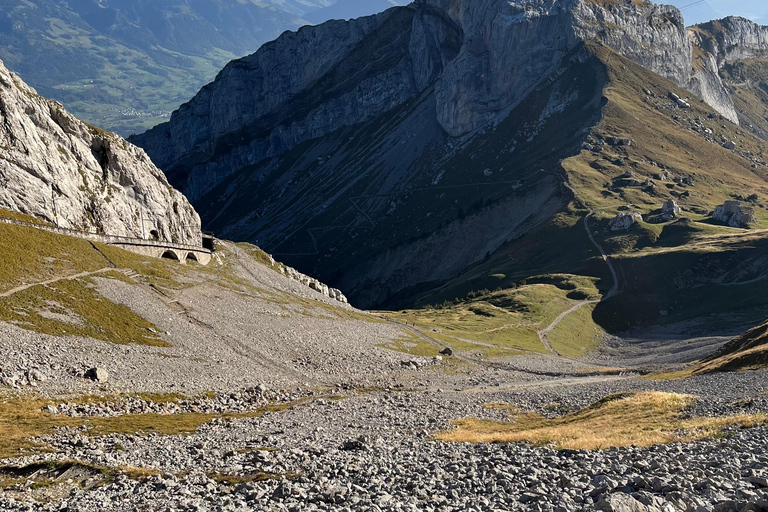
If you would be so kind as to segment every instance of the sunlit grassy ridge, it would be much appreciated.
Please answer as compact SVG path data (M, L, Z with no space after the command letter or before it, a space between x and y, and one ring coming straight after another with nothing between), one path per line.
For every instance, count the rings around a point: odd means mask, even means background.
M546 351L539 338L538 331L549 325L557 316L585 299L599 297L594 279L568 275L547 275L531 278L531 284L521 282L519 286L495 291L479 291L471 294L467 299L430 306L423 309L386 313L387 317L395 321L412 325L428 335L455 349L490 352L494 355L515 355L517 349L538 352ZM583 353L583 347L573 346L571 335L574 330L579 341L590 347L594 344L584 338L598 331L588 315L581 315L557 328L554 338L557 351L561 348L568 353Z
M728 121L708 117L714 110L698 99L692 99L690 110L673 109L668 94L673 93L685 98L691 94L657 75L631 62L605 47L593 46L592 50L605 62L610 79L604 91L607 101L601 122L593 131L593 135L605 138L616 137L633 141L629 146L604 146L597 152L583 150L577 155L564 161L563 166L580 197L593 208L615 213L620 206L629 205L636 211L650 213L660 208L663 201L674 198L685 211L706 216L723 201L757 192L762 197L768 195L767 173L765 167L755 168L751 160L740 155L741 150L764 159L766 148L764 141ZM637 181L653 180L656 185L651 191L648 187L623 185L619 178L629 170ZM768 220L762 200L756 213L761 223ZM693 186L675 183L673 177L693 177ZM737 141L737 151L725 149L719 141ZM668 180L659 180L664 168L671 174ZM709 142L706 137L714 138L715 143ZM691 129L700 126L699 131Z
M109 301L99 293L96 279L113 279L132 285L140 285L159 294L160 300L171 300L175 294L194 286L211 284L238 293L246 299L278 304L287 314L375 322L382 320L346 307L338 306L262 286L239 266L238 258L245 258L274 269L269 256L258 248L247 244L239 244L240 251L236 254L222 245L218 253L220 258L207 265L181 265L176 262L139 255L113 246L57 234L29 227L0 223L0 236L5 241L0 246L0 294L17 290L6 297L0 296L0 321L10 322L22 328L57 336L82 336L120 344L132 343L164 347L171 346L162 337L157 327L126 306ZM27 221L31 219L0 209L0 215ZM125 272L139 274L137 279L129 278ZM95 273L72 279L68 278L84 273Z
M768 416L762 414L716 417L684 418L682 412L693 404L695 399L689 395L655 392L645 392L610 396L580 411L556 419L548 419L537 413L523 413L513 407L508 407L510 422L503 422L470 418L453 421L456 429L439 432L435 435L439 440L455 442L527 442L537 444L554 443L558 448L579 449L603 449L626 446L650 446L655 444L694 440L719 435L724 427L735 425L746 427L766 424Z
M768 321L756 327L733 339L718 350L702 360L693 362L682 370L656 373L649 376L650 379L670 380L717 372L755 370L768 368Z
M670 92L686 98L691 94L601 45L587 44L589 50L600 59L608 76L601 118L585 138L593 143L593 150L582 149L562 162L562 171L575 192L574 200L566 209L517 240L513 240L459 276L417 296L414 302L420 307L464 297L481 289L509 289L524 280L535 281L534 275L567 274L592 278L600 294L605 294L614 283L595 246L588 239L583 220L591 208L595 213L589 220L589 229L612 259L620 278L620 294L597 306L587 306L570 315L547 337L562 354L578 356L598 345L602 328L613 334L644 326L694 321L701 333L724 332L745 324L755 324L764 318L768 297L764 292L768 226L768 170L750 159L766 160L766 143L732 123L712 115L714 109L694 98L689 109L678 109L668 97ZM717 225L710 218L715 207L727 200L742 200L755 192L759 198L747 205L755 208L758 222L748 230ZM618 213L626 210L645 214L645 220L622 232L610 232L607 222ZM682 218L664 222L654 217L669 198L675 200L683 209ZM533 329L508 333L517 347L537 350ZM488 321L462 322L464 338L477 339L489 328ZM420 312L411 318L426 325L439 324L434 314ZM597 145L597 139L630 139L630 145ZM451 329L460 319L459 311L452 311L452 317L441 315ZM736 151L723 148L723 141L735 141ZM546 324L546 313L533 320ZM692 185L677 182L690 177ZM453 334L447 328L441 334Z

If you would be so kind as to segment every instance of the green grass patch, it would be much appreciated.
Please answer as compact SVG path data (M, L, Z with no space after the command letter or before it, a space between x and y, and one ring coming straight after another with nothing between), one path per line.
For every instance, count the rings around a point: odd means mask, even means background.
M89 337L117 344L138 344L162 347L169 347L169 343L161 339L156 326L135 313L126 306L114 303L101 296L89 283L83 280L65 280L46 286L34 286L8 297L0 298L0 320L15 324L25 329L57 336L78 336Z
M548 334L547 338L555 351L566 357L575 357L582 356L595 349L600 345L603 331L594 321L593 317L594 305L589 304L568 315Z
M475 294L474 298L456 302L449 302L421 309L382 313L398 322L413 325L430 336L445 342L453 348L484 351L495 356L503 353L504 349L517 349L540 352L546 351L538 335L539 330L549 325L557 316L579 302L568 297L578 291L578 296L598 296L597 279L580 276L552 274L530 278L536 283L522 285L516 288ZM492 344L497 348L484 346L476 343ZM567 323L564 333L573 326ZM568 342L564 347L572 346L573 342Z
M138 414L113 417L73 418L51 414L42 410L47 405L55 405L56 402L40 398L16 396L0 397L0 437L4 440L0 445L0 459L49 452L51 448L36 442L34 438L51 434L59 427L86 427L90 435L97 436L113 434L131 434L146 435L150 434L171 435L181 435L195 432L200 426L216 418L235 419L261 416L286 410L310 402L307 398L289 403L271 404L246 413L232 414L203 414L191 413L164 415L156 414Z
M439 355L439 349L434 345L426 341L415 333L408 331L395 340L388 343L376 345L377 346L391 350L414 356L433 357Z
M110 265L86 240L60 235L34 228L0 223L0 236L4 240L0 246L0 259L4 262L0 266L0 291L7 291L23 284L38 282L61 276L72 275L87 271L94 271Z
M0 209L0 218L13 220L35 224L42 225L51 226L52 224L44 220L34 216L21 213L1 208Z

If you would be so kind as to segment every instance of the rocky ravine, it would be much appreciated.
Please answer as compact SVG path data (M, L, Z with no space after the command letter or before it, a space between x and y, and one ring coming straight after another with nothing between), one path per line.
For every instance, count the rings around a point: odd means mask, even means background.
M0 63L0 176L3 186L0 192L0 207L31 215L61 227L129 237L150 237L153 230L160 239L182 243L199 244L201 240L199 216L184 196L170 185L165 176L151 161L145 152L116 135L88 125L66 112L59 103L43 98Z
M159 260L151 268L140 258L123 260L137 268L75 278L103 300L119 304L150 322L164 346L113 343L84 336L42 334L0 321L0 430L18 447L18 429L26 429L38 444L21 453L0 444L0 507L13 512L166 510L171 511L485 511L514 510L529 511L750 512L764 510L768 499L768 460L765 455L766 428L728 429L714 438L689 443L596 450L562 450L553 444L504 443L476 444L436 441L432 436L465 416L501 421L512 407L554 418L615 394L652 391L698 395L683 412L685 419L768 412L766 371L706 375L679 381L638 379L641 367L609 350L591 362L534 354L489 358L458 347L453 355L438 356L439 343L407 335L401 326L342 304L276 270L269 258L251 247L224 242L219 247L220 265L198 267ZM662 361L689 359L689 340L678 346L624 347L655 354ZM26 295L48 319L70 326L79 319L58 305ZM45 297L47 286L30 287L30 291ZM27 421L15 421L16 406Z

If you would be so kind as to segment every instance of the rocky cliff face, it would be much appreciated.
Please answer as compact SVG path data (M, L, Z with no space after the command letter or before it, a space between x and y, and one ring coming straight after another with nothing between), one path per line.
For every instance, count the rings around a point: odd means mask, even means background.
M678 9L636 0L421 0L413 4L349 22L331 22L285 34L249 57L230 63L209 86L172 115L171 121L133 139L195 203L208 226L222 236L255 241L297 268L343 289L358 306L379 305L406 289L451 278L550 217L572 198L551 176L559 171L559 161L576 153L603 112L606 63L588 48L613 48L604 55L627 58L681 87L693 88L726 117L738 121L718 73L702 74L692 68L694 45Z
M157 235L160 239L193 244L201 243L199 216L183 195L171 187L162 172L154 166L143 150L137 148L118 136L86 124L66 112L60 104L39 96L17 76L6 69L0 61L0 176L3 186L0 192L0 207L32 215L63 227L123 236L139 237Z
M459 50L462 40L461 29L441 11L401 8L349 22L335 21L286 33L251 56L230 63L215 80L175 113L172 122L161 125L132 140L147 150L157 165L165 170L173 183L183 184L185 194L195 200L237 169L283 153L304 141L323 136L340 128L367 121L413 98L434 80Z
M301 143L371 119L410 100L430 86L434 86L438 120L442 129L452 136L462 136L506 116L534 87L556 70L565 55L583 41L598 38L642 65L683 86L691 79L691 47L679 10L669 6L577 0L502 1L496 0L457 1L431 0L348 22L335 21L285 34L252 55L228 64L213 83L173 114L171 121L131 140L146 149L152 158L193 201L236 170L280 154Z
M694 74L689 88L731 121L738 123L741 115L751 122L751 113L738 108L735 104L731 92L735 85L723 80L723 70L737 62L768 57L768 27L761 27L749 20L738 17L729 17L724 19L703 24L692 28L688 33L694 50ZM746 85L743 80L738 86Z
M460 136L505 116L530 92L532 88L556 69L564 55L582 41L599 39L631 59L680 85L686 84L690 78L690 49L682 17L676 8L648 3L571 0L549 0L501 2L497 0L462 1L432 0L463 27L466 39L457 58L450 63L436 85L436 95L441 106L438 112L440 123L450 135Z

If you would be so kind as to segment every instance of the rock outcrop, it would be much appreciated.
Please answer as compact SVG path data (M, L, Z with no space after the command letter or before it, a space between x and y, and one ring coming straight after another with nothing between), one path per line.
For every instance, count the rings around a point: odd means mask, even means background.
M200 218L185 197L170 186L162 171L155 167L145 152L116 135L88 125L66 112L59 103L41 97L0 63L0 177L3 185L0 191L0 207L34 216L61 227L120 236L151 238L196 245L201 243Z
M762 27L747 19L739 17L728 17L721 20L712 21L692 28L688 33L692 46L696 49L693 62L694 72L688 88L725 117L735 123L739 124L739 115L732 97L719 74L723 67L737 61L768 56L768 27Z
M316 279L302 273L291 267L278 263L272 265L280 272L280 273L309 287L325 296L343 303L348 303L348 300L344 294L338 289L332 288Z
M668 221L678 217L682 212L682 210L675 200L668 200L663 204L661 216L663 221Z
M617 214L617 215L609 221L609 229L612 231L621 231L626 230L638 222L642 220L642 215L636 212L625 212Z
M726 201L724 204L716 207L713 214L713 220L720 222L732 227L741 227L745 228L756 221L754 213L754 208L742 206L739 201Z
M633 2L597 2L578 0L539 0L535 2L486 0L465 1L433 0L460 23L466 36L459 55L446 68L436 86L436 92L440 108L438 112L440 123L447 132L454 136L460 136L507 115L541 79L554 71L563 55L583 41L598 39L632 60L682 86L689 82L691 50L681 13L675 7Z

